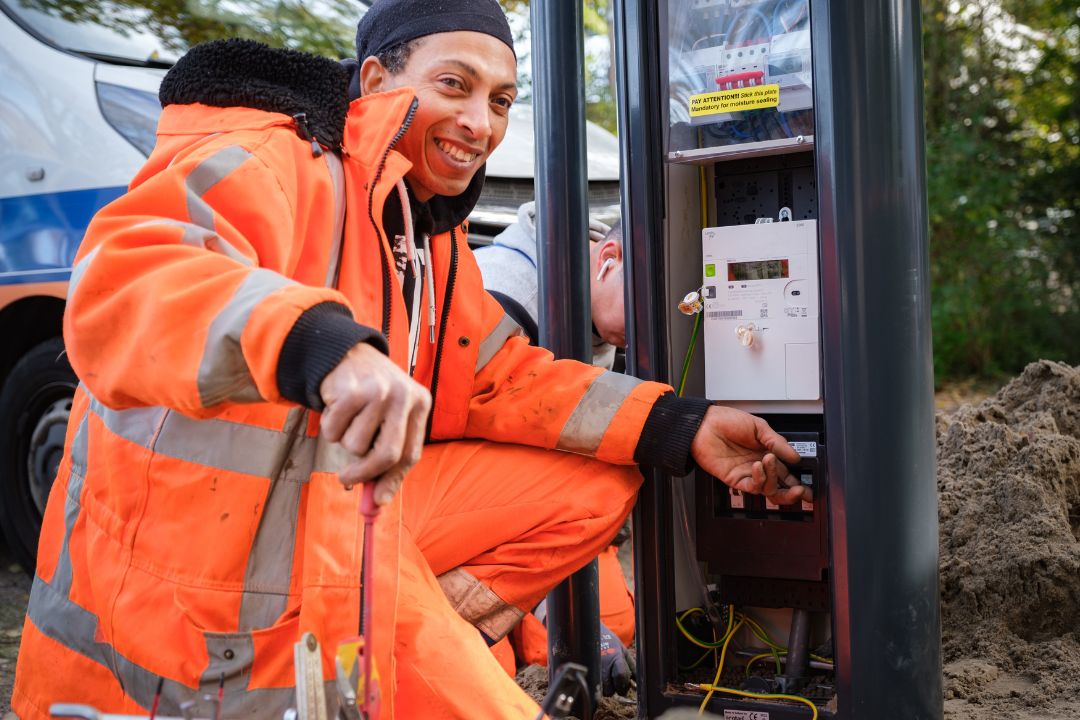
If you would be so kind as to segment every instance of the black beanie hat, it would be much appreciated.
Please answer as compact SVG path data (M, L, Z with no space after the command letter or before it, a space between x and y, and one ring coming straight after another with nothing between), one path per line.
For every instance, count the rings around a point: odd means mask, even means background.
M359 22L356 37L357 59L361 64L368 56L375 56L397 45L432 34L457 31L473 31L490 35L505 43L514 52L513 39L506 16L496 0L377 0Z

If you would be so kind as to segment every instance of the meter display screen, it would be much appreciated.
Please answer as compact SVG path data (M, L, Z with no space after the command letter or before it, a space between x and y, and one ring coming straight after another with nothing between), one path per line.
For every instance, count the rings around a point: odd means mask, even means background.
M773 279L789 278L789 259L777 259L775 260L762 260L728 263L728 281L735 281L762 280Z

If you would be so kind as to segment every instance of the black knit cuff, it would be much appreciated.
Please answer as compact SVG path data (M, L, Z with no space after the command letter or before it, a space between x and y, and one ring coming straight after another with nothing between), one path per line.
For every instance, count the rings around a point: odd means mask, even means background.
M691 445L707 410L713 404L705 398L679 398L671 391L658 398L646 420L634 454L634 460L641 465L649 466L673 476L687 475L694 468L694 462L690 454Z
M384 353L388 353L388 342L378 330L354 322L347 306L332 302L323 302L308 309L300 316L290 331L282 347L277 370L278 390L284 398L317 411L322 411L325 407L319 392L320 385L327 374L336 367L352 347L365 341Z

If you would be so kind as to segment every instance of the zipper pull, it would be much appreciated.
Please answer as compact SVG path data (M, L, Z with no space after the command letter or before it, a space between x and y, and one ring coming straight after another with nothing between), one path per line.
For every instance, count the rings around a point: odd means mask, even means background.
M310 131L308 127L306 113L301 112L292 116L296 124L297 132L298 136L302 139L310 142L313 157L317 158L323 156L323 150L315 137Z

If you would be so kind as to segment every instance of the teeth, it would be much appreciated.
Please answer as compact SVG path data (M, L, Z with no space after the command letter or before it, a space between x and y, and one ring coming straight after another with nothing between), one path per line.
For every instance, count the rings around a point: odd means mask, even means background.
M442 150L456 160L463 162L472 162L479 155L475 153L468 153L452 145L436 140L436 145Z

